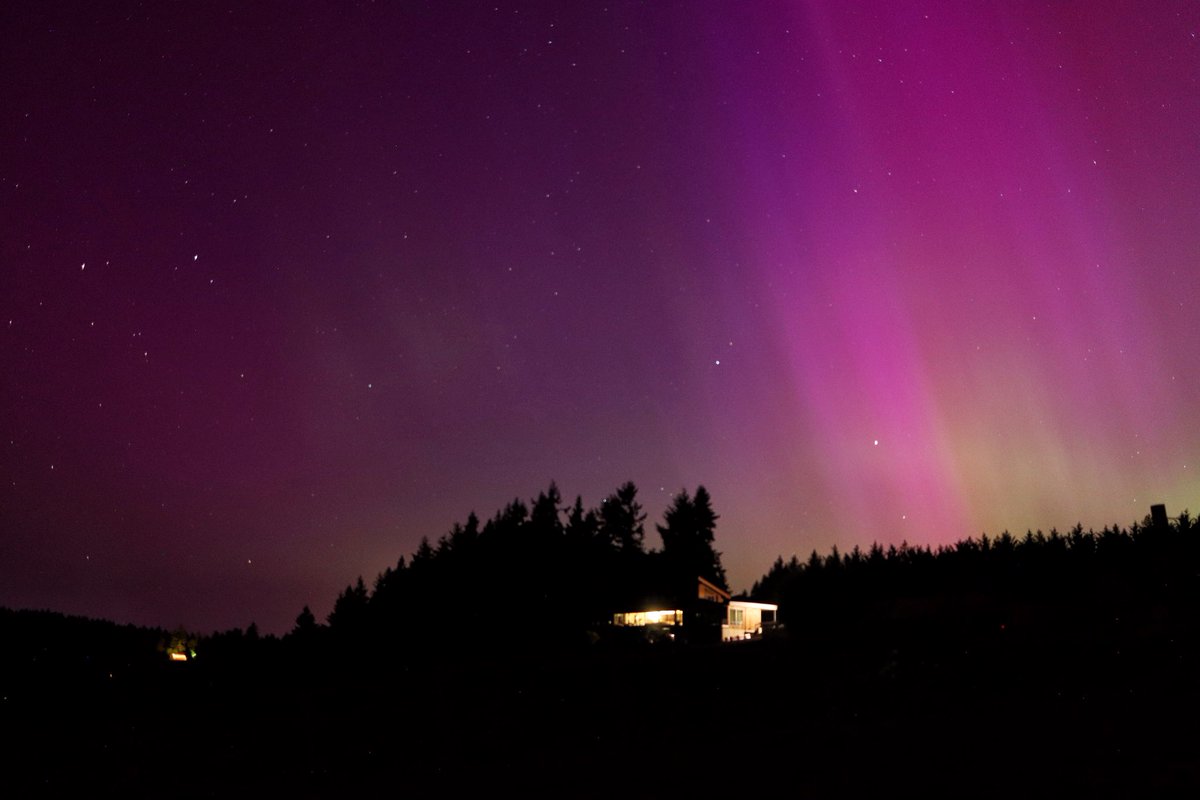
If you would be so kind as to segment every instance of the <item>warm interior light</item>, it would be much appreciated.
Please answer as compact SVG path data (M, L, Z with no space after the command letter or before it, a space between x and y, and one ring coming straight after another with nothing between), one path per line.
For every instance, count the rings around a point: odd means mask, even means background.
M683 621L683 611L675 609L659 610L619 613L614 615L614 624L620 626L641 626L662 624L669 625L681 625Z

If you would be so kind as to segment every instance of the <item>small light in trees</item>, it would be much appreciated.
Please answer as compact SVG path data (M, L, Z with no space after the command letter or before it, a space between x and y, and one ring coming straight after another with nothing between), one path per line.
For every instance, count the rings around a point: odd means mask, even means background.
M159 645L160 652L165 652L171 662L184 662L196 659L196 637L181 628L170 634L169 639L164 639Z

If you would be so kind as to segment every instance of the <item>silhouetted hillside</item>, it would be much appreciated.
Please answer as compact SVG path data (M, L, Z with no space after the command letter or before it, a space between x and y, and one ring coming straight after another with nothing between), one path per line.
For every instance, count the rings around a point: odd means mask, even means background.
M1015 638L1058 626L1060 635L1093 642L1140 625L1148 630L1194 626L1200 606L1200 528L1185 510L1177 519L1156 527L1149 518L1126 529L1113 525L1097 533L1077 526L1066 534L1030 532L1018 539L1006 532L995 538L966 539L948 547L874 547L841 554L835 549L823 558L814 551L807 561L778 559L752 589L752 597L781 603L794 636L883 636L888 632L935 624L943 635L987 635L998 632Z
M49 611L0 609L0 688L11 698L19 695L21 686L33 681L40 682L62 681L62 692L117 681L124 681L158 667L165 658L164 653L170 639L166 631L60 614Z
M342 651L358 648L390 652L477 649L585 646L606 629L614 611L632 608L649 597L678 598L694 593L697 575L725 588L725 574L713 542L718 516L704 487L677 493L657 530L662 540L662 549L646 548L644 517L634 484L627 481L595 508L585 509L580 497L566 508L554 483L528 504L516 498L483 524L474 513L433 544L424 538L415 553L379 574L369 588L361 576L339 595L325 629L304 609L291 636L309 643L334 642Z
M1193 723L1200 711L1200 583L1195 526L1186 513L1172 524L974 540L937 550L909 546L813 557L807 563L778 561L756 587L757 597L780 600L789 638L693 647L568 643L548 621L531 618L508 628L454 628L466 648L415 632L410 622L425 606L400 604L395 618L371 615L389 581L349 589L366 608L359 628L343 629L338 615L325 627L305 610L288 637L259 636L253 626L202 638L35 612L0 612L5 657L3 722L12 796L57 796L100 789L135 797L345 796L352 793L453 797L487 792L542 797L671 797L689 793L747 796L951 795L972 797L1190 795L1200 788L1199 733ZM475 619L514 619L535 591L493 595ZM450 556L450 536L413 561L471 566ZM190 658L171 663L166 652L181 647ZM448 591L426 582L421 591Z

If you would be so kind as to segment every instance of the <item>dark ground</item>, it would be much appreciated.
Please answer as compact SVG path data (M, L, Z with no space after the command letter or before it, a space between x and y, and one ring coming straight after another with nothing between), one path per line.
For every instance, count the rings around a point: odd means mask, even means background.
M1194 632L1143 620L1083 630L1044 616L1038 623L950 631L929 620L891 624L886 630L815 632L784 639L717 646L599 646L574 651L471 654L450 659L397 655L380 646L353 657L322 642L326 657L285 642L261 641L233 656L170 665L160 653L124 660L46 652L35 662L7 653L2 702L6 797L113 793L124 797L339 796L434 796L675 797L687 792L734 797L929 795L972 797L1191 795L1200 787L1200 678Z

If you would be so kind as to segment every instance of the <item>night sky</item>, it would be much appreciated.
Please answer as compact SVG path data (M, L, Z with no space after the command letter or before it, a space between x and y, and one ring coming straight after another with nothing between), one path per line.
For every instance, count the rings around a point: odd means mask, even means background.
M1134 522L1155 502L1200 511L1200 5L1188 2L899 3L877 2L414 3L3 4L0 33L0 603L206 631L237 626L284 632L305 603L323 618L341 586L376 573L475 510L485 517L516 496L528 499L553 481L592 506L627 479L636 482L652 524L678 489L705 484L721 517L716 537L734 590L747 588L777 557L879 542L944 544L983 532Z

